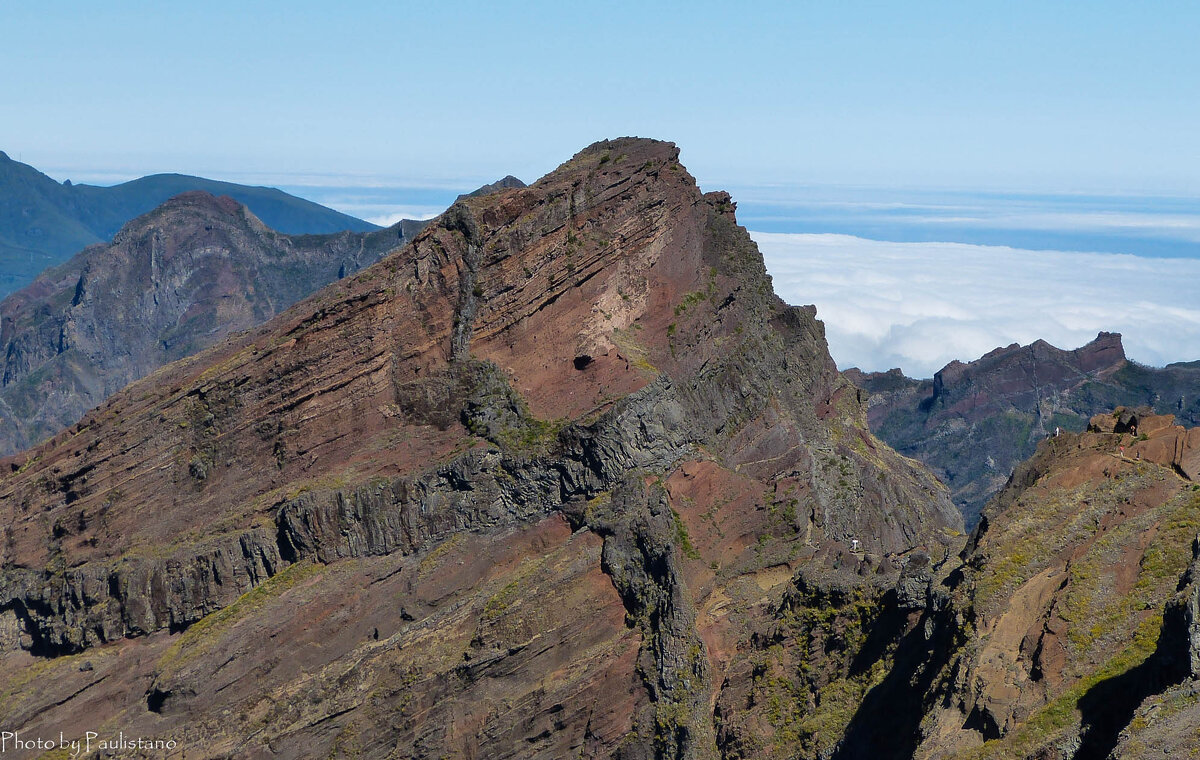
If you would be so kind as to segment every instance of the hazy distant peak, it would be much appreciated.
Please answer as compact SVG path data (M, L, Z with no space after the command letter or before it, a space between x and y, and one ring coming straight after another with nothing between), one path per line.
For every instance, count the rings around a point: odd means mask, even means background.
M472 192L459 195L455 202L466 198L478 197L488 195L492 193L507 189L527 187L526 183L512 175L508 175L495 182L484 185Z
M324 234L345 231L368 232L378 229L375 225L273 188L247 186L179 174L156 174L108 187L57 181L26 164L13 160L7 153L0 153L0 297L31 283L42 270L61 263L86 246L109 241L127 222L160 206L169 199L187 191L203 190L214 196L230 196L273 230L290 234Z

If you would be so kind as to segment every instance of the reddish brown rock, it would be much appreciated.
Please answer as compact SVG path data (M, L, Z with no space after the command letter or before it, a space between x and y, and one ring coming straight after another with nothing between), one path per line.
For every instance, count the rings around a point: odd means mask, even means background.
M1191 561L1200 496L1180 468L1177 454L1196 433L1161 416L1122 409L1094 418L1089 434L1066 434L1043 442L1034 458L1019 467L1007 489L988 507L959 568L947 577L957 620L972 622L961 634L961 645L945 666L942 696L930 695L916 757L951 758L971 751L976 758L1033 757L1073 758L1150 756L1136 740L1146 727L1134 714L1191 678L1191 621L1172 611Z
M720 749L714 706L749 671L747 642L765 637L800 571L886 589L915 546L942 561L960 523L943 490L929 474L869 436L860 394L836 372L813 309L789 307L774 295L757 249L736 221L728 194L701 194L670 143L625 139L594 144L533 185L460 201L403 250L320 292L267 324L134 383L72 428L27 455L4 462L0 512L6 526L0 604L8 616L8 687L19 698L0 711L6 725L46 726L71 709L78 725L116 725L176 735L189 754L251 756L401 755L416 757L714 757ZM82 658L137 651L142 666L87 690L87 701L22 684L33 666L64 675ZM745 707L745 726L763 718Z

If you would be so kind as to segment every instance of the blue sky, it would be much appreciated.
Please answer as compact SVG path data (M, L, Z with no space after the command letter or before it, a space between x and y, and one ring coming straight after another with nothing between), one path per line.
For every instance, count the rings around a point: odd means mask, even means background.
M216 2L188 4L109 2L4 3L0 9L5 44L0 49L0 149L52 173L79 170L127 175L172 170L220 176L297 174L376 181L456 185L507 173L534 179L595 138L632 134L675 140L689 168L708 186L796 182L1077 192L1200 195L1200 45L1200 4L1192 2L841 2L837 3L619 2L430 3Z

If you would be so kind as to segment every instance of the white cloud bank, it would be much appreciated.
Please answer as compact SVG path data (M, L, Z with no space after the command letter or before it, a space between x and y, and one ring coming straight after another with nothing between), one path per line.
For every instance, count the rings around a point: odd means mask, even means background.
M1128 357L1151 366L1200 359L1200 259L1156 259L1117 254L1042 251L953 243L893 243L832 234L789 234L750 232L762 252L780 297L792 304L815 304L826 328L831 353L841 369L856 366L868 371L900 367L911 377L929 377L952 359L970 361L998 346L1042 340L1069 350L1090 341L1101 330L1122 333Z
M431 207L408 206L384 213L372 215L366 215L359 217L374 224L384 227L389 227L404 219L415 220L428 220L437 216L445 210ZM352 211L346 212L354 215Z

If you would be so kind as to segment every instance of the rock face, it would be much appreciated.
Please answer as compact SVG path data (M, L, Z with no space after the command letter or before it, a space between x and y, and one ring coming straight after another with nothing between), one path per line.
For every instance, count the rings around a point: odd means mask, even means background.
M1120 728L1115 747L1110 754L1111 758L1165 757L1186 757L1195 752L1197 745L1196 726L1200 724L1200 581L1200 538L1193 541L1191 563L1181 581L1179 590L1167 605L1159 647L1170 685L1157 693L1150 694L1135 710L1131 720Z
M739 662L750 671L730 672L717 704L719 746L727 757L923 758L928 760L1026 758L1065 760L1185 757L1195 750L1200 698L1200 601L1200 484L1183 463L1194 453L1197 432L1155 415L1121 410L1088 432L1047 439L991 503L959 556L942 562L916 551L897 559L899 577L846 578L807 564L793 579L768 628L748 642Z
M883 373L846 372L852 381L869 392L868 417L873 432L898 451L926 463L949 487L970 528L974 526L984 505L1005 483L1017 464L1032 455L1039 441L1057 431L1082 432L1090 417L1118 406L1149 406L1161 414L1173 415L1186 425L1200 425L1200 367L1179 364L1160 369L1148 368L1126 360L1118 333L1100 333L1094 341L1074 351L1062 351L1040 340L1028 346L1013 345L997 349L971 363L951 362L930 380L919 381L904 377L898 369Z
M118 727L128 736L171 738L190 756L568 757L677 758L829 756L855 714L849 706L877 677L795 644L787 632L799 626L839 651L850 631L821 605L861 614L859 632L880 615L892 631L922 631L941 599L930 588L961 523L945 491L928 472L869 435L862 394L835 370L814 311L781 303L727 193L701 194L670 143L624 139L594 144L533 185L462 199L400 251L335 283L267 323L133 383L70 429L24 455L1 462L0 499L0 721L27 736ZM806 683L827 696L819 721L803 723L777 697ZM808 657L816 667L775 673Z
M106 243L130 220L149 212L172 197L189 191L202 191L218 196L227 195L247 206L271 228L290 234L332 234L343 230L365 232L378 228L374 225L272 188L246 186L177 174L157 174L110 187L57 182L28 165L19 162L0 151L0 297L30 284L43 270L62 263L87 245Z
M939 586L948 600L938 621L954 644L926 701L916 756L934 758L962 757L1115 758L1176 756L1195 745L1196 643L1196 535L1200 522L1200 478L1180 462L1193 460L1200 430L1174 425L1173 419L1119 410L1081 434L1067 434L1044 441L1033 458L1016 469L1011 482L986 509L958 567L946 572Z
M108 245L89 247L67 263L43 274L35 283L0 302L0 346L4 349L0 388L0 455L19 451L71 425L113 393L167 363L217 343L230 334L261 323L338 277L360 270L410 238L421 224L406 222L376 233L291 236L272 231L235 200L195 191L178 196L152 212L127 224Z

